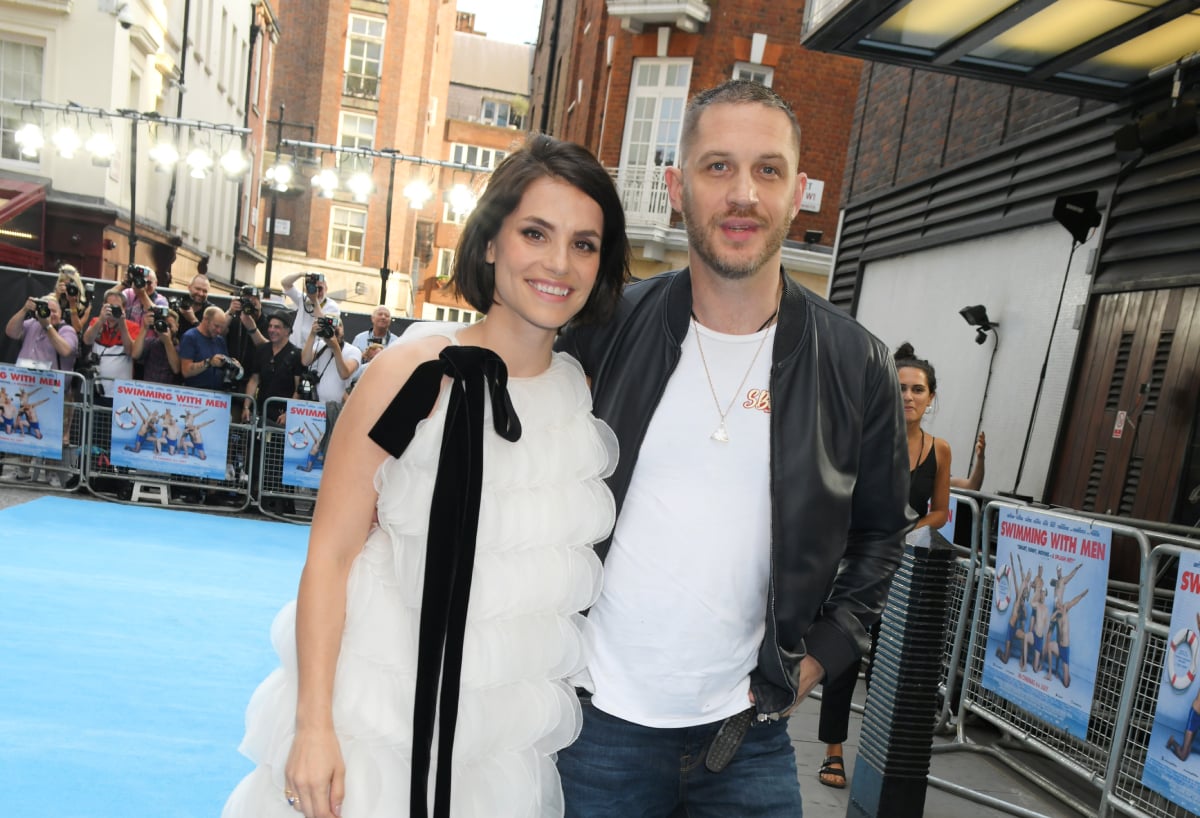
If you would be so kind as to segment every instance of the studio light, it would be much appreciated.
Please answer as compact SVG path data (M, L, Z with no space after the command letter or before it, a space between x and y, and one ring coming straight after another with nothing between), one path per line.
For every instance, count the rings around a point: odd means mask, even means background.
M56 130L51 139L59 156L65 159L72 159L82 145L82 141L75 129L69 126L62 126Z
M45 143L45 138L39 125L27 121L14 135L14 140L20 147L20 152L23 157L35 159Z
M987 333L999 325L988 318L986 307L982 305L973 305L960 309L960 314L969 325L977 328L975 342L981 345L987 340Z
M412 209L420 210L424 208L433 195L431 188L424 180L417 178L409 182L402 191L403 195L409 202Z
M116 146L111 136L103 132L96 132L91 135L86 142L84 147L91 154L92 164L99 167L109 167L116 150Z
M265 177L273 191L281 193L287 192L294 177L294 169L290 162L281 161L267 169L265 173Z
M189 169L189 177L197 179L202 179L207 178L214 164L214 161L208 152L199 148L190 151L187 156L185 161Z
M476 205L477 201L475 194L468 186L462 183L459 183L452 186L448 194L448 199L451 207L457 215L464 216L470 213Z
M219 160L219 166L226 177L233 180L239 179L249 170L250 162L245 152L235 147L223 153Z
M374 185L370 175L364 171L358 171L351 176L347 182L347 188L352 194L356 202L365 203L374 189Z
M339 183L338 174L331 168L325 168L312 177L312 184L317 190L317 195L323 198L332 199Z
M148 151L148 155L155 164L157 170L161 172L171 172L178 162L180 157L178 149L170 142L163 141L157 143Z

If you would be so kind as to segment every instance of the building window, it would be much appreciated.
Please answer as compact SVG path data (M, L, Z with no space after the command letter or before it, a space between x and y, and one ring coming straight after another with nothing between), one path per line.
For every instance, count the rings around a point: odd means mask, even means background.
M766 87L771 87L773 80L773 68L753 63L739 62L735 64L732 78L736 80L743 80L755 82Z
M348 95L374 98L378 98L378 88L381 75L383 45L386 21L357 15L350 15L349 19L345 65L345 76L344 93Z
M339 145L344 148L355 148L374 149L376 121L375 116L346 112L340 113L339 128ZM371 167L370 157L344 154L338 154L338 167L347 172L354 172L360 170L369 172Z
M678 147L690 80L691 61L686 59L638 59L634 63L618 178L618 186L626 212L639 221L651 220L665 225L669 220L670 208L662 168L677 165Z
M457 143L453 143L451 147L451 161L456 163L465 164L490 170L495 168L508 154L504 151Z
M477 322L483 318L483 314L471 310L465 309L437 306L434 310L434 320L454 322L460 322L469 324Z
M334 206L331 209L328 259L356 263L361 263L363 251L367 215L366 211Z
M448 280L453 273L455 253L454 249L447 249L443 248L439 250L437 278L442 281Z
M42 98L43 48L39 46L0 40L0 99L35 100ZM1 104L0 112L0 158L24 161L32 161L21 156L13 135L23 126L21 110L17 106Z
M510 103L498 100L486 99L482 101L480 120L483 124L495 125L501 127L507 127L520 128L520 114L514 111Z

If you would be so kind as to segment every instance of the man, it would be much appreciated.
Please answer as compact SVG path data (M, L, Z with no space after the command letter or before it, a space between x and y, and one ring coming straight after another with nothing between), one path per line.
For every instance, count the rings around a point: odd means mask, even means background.
M391 312L388 307L381 305L372 312L371 319L371 327L357 334L351 343L362 353L361 364L351 378L351 386L357 383L369 364L375 357L392 343L399 340L399 336L391 332Z
M38 369L73 370L78 348L78 335L74 329L63 321L61 306L56 298L50 296L44 299L28 298L23 306L8 321L5 332L10 339L21 341L21 345L16 361L16 366Z
M908 461L897 376L888 349L845 314L797 286L781 272L781 247L802 198L805 176L799 172L799 128L787 103L762 85L737 80L698 95L687 107L678 166L665 171L671 205L683 214L689 237L689 268L631 284L611 324L567 331L560 345L579 359L592 379L595 410L619 436L621 459L609 482L619 511L613 535L596 550L605 563L604 589L588 615L595 646L589 666L577 678L585 715L581 737L558 758L568 816L667 816L679 808L696 815L801 816L800 791L786 718L815 685L860 661L900 559L902 534L915 522L907 507Z
M125 299L122 289L115 287L106 293L99 315L91 321L84 333L83 343L92 346L93 352L98 357L95 388L98 394L97 400L101 405L112 406L113 380L133 378L134 360L142 356L144 341L140 323L130 320L124 313Z
M287 408L283 400L274 401L268 406L267 401L272 398L287 399L295 398L299 386L300 362L300 350L288 340L288 329L283 316L273 315L268 318L267 329L269 343L257 347L249 369L250 373L246 388L248 398L244 401L241 419L243 423L250 421L255 400L262 409L260 416L266 417L269 410L269 421L280 424Z
M226 391L224 367L229 358L224 336L228 318L220 307L210 306L204 312L199 324L182 335L178 352L181 374L185 386L202 389Z
M204 274L196 274L187 287L188 298L180 300L179 308L180 328L183 333L199 324L205 311L209 305L208 298L210 287L209 281Z
M303 346L316 319L328 315L340 315L340 306L327 296L327 284L322 274L293 273L283 277L281 284L284 296L297 308L289 341L298 348ZM296 285L297 280L301 280L305 289L303 293Z
M260 292L257 287L245 286L239 296L231 298L228 314L229 320L226 335L226 343L230 354L247 367L253 359L256 348L268 343L267 332L267 319L263 312ZM233 385L235 392L245 392L247 373L241 381Z
M348 384L362 362L362 354L354 345L344 346L344 327L339 317L330 315L333 333L328 339L319 335L320 323L313 326L301 352L301 362L303 366L314 370L317 375L317 399L323 402L343 402Z
M168 307L169 303L166 297L157 292L157 275L153 269L139 265L131 265L128 276L130 286L123 291L123 296L125 303L125 310L128 319L140 325L145 314L152 313L155 306ZM133 286L141 282L136 279L139 272L144 278L144 283L141 287Z

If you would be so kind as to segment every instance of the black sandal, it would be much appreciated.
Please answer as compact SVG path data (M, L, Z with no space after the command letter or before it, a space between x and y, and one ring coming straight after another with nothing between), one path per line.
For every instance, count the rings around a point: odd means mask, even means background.
M818 772L818 780L823 785L843 790L847 785L844 761L842 756L832 755L825 758Z

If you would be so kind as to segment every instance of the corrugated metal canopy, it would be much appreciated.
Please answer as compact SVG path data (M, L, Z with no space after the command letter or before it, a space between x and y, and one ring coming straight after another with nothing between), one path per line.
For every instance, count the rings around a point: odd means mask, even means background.
M805 47L881 62L895 63L1073 95L1117 100L1125 97L1152 80L1170 73L1176 64L1200 62L1200 0L809 0L805 8Z

